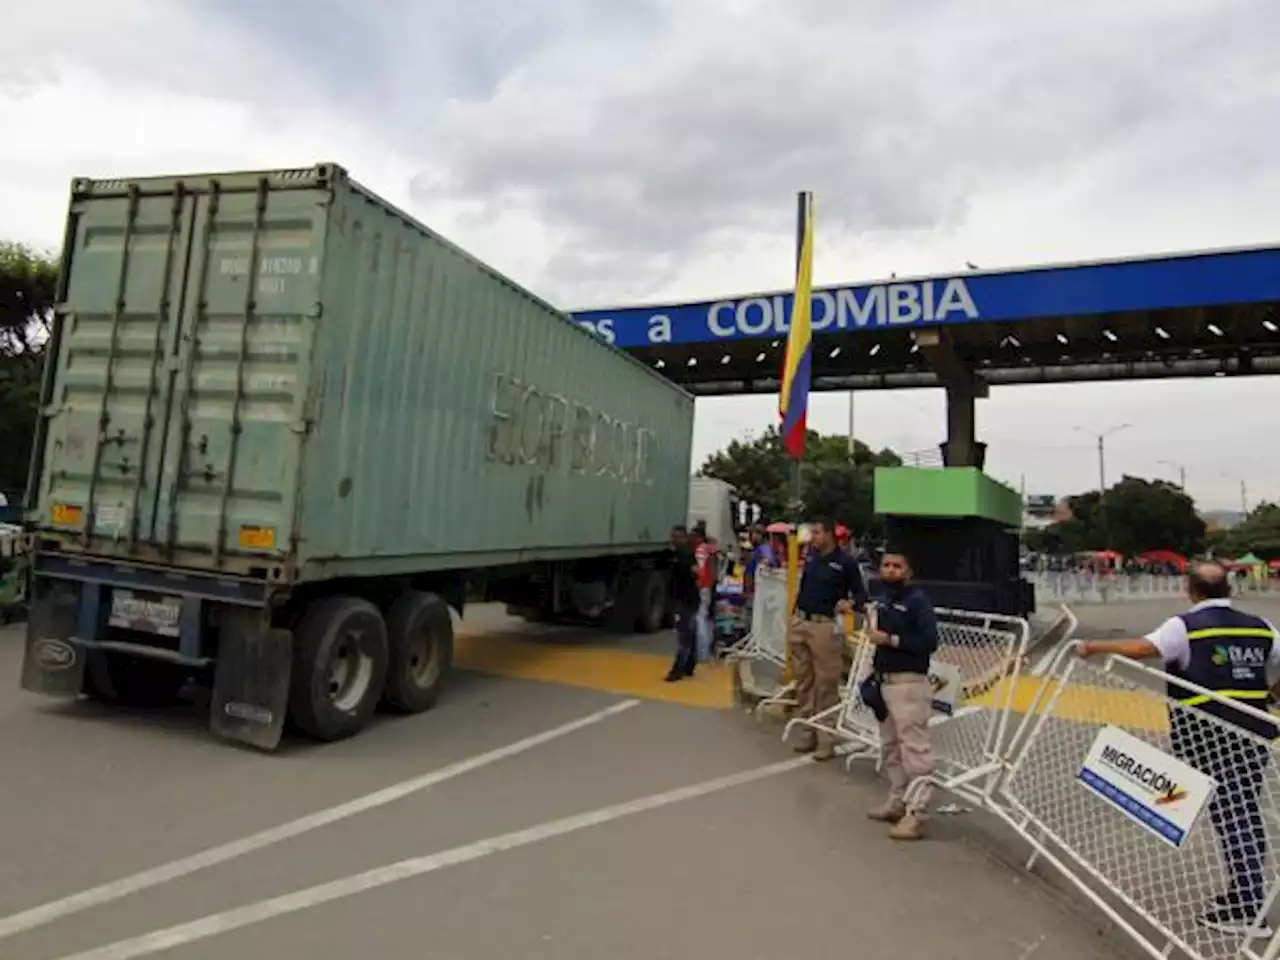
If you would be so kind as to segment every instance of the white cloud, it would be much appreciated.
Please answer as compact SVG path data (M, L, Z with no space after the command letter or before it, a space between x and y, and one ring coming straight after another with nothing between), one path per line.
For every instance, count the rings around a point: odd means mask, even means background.
M820 283L954 269L968 259L987 267L1271 241L1279 219L1280 69L1270 40L1280 29L1280 12L1265 0L1141 0L1048 5L999 0L975 10L942 3L729 0L537 1L512 9L496 2L363 5L337 0L257 6L238 0L118 0L110 5L53 0L11 12L0 45L0 235L51 245L59 240L68 179L75 175L104 176L341 162L361 180L518 279L564 305L720 294L787 286L791 260L791 202L798 187L818 192ZM1186 464L1191 491L1212 505L1234 506L1242 476L1255 496L1280 497L1280 454L1269 449L1273 387L1263 380L996 389L978 412L993 471L1040 491L1062 493L1096 483L1096 454L1075 427L1134 423L1108 446L1108 473L1177 474L1161 459ZM940 393L860 395L855 405L858 435L874 444L918 450L942 439ZM697 454L773 421L771 397L700 402ZM812 404L814 426L844 430L845 399L821 396Z

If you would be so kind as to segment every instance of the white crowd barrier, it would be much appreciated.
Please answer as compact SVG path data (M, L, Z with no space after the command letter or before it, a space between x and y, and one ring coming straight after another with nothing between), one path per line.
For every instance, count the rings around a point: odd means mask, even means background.
M1034 852L1028 866L1043 857L1152 957L1168 957L1175 948L1197 960L1242 956L1270 960L1280 954L1280 940L1247 932L1228 933L1200 921L1223 905L1214 900L1230 891L1234 875L1253 875L1264 896L1257 915L1261 923L1276 903L1280 850L1266 835L1280 823L1280 769L1273 761L1273 741L1167 696L1168 674L1121 658L1080 660L1073 643L1060 652L1018 734L1017 747L988 806L1029 842ZM1269 715L1183 681L1175 681L1179 698L1194 696L1233 707L1261 722Z
M755 668L762 665L765 673L780 675L786 662L786 642L789 619L786 570L760 567L756 572L748 634L722 651L723 658L734 666L738 680L746 690L758 698L757 717L771 704L790 705L794 703L794 685L771 682L762 685Z
M937 612L939 644L931 663L930 679L934 687L933 741L936 763L930 782L980 803L998 774L1011 733L1010 712L1030 637L1029 623L1020 618L939 608ZM846 767L864 756L880 757L880 729L872 710L862 701L858 687L871 672L875 647L863 640L856 645L855 660L839 704L813 717L792 719L783 730L785 740L797 726L807 727L847 744ZM925 787L924 780L908 786L909 794ZM874 630L874 605L869 624Z
M724 649L723 654L728 660L763 661L782 666L786 659L786 637L788 617L787 602L787 580L785 571L771 568L761 568L756 571L749 630L743 639Z
M1072 636L1079 623L1066 607L1050 631L1057 650L1032 677L1025 669L1030 629L1024 620L965 611L938 610L940 643L932 668L937 700L931 723L937 767L928 782L1004 820L1030 847L1029 869L1039 860L1054 868L1153 959L1180 954L1196 960L1280 960L1280 941L1268 928L1280 918L1280 763L1273 756L1276 742L1179 700L1191 696L1237 709L1258 723L1279 718L1120 657L1081 659ZM802 724L842 741L849 760L879 755L879 726L857 692L875 650L862 640L840 703L819 717L791 719L783 736ZM1247 897L1217 901L1235 888L1260 890L1260 904ZM1233 917L1214 913L1247 900L1251 904ZM773 623L785 643L786 617ZM776 633L761 646L776 652ZM1165 688L1172 681L1180 691L1174 699Z
M1037 599L1042 602L1066 602L1105 603L1168 598L1182 598L1185 594L1185 578L1177 575L1110 573L1097 573L1086 570L1069 571L1033 571L1024 575L1034 584ZM1248 578L1232 584L1236 593L1251 593L1270 592L1272 581Z

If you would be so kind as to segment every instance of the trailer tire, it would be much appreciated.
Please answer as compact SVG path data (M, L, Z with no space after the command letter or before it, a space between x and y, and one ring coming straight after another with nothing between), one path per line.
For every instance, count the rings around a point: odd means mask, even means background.
M637 630L643 633L653 633L663 628L668 610L668 581L663 571L651 570L644 574L639 614L636 623Z
M87 697L100 702L132 707L155 708L171 706L177 702L188 677L178 666L163 661L93 650L89 655L85 667L83 691Z
M420 713L435 706L452 664L454 647L453 623L446 601L437 594L410 590L402 594L393 604L387 616L389 658L384 697L384 701L395 710L407 713Z
M319 741L330 742L350 737L365 727L376 708L384 687L388 663L387 627L377 607L364 599L347 596L329 596L310 605L295 630L289 705L290 718L299 731Z

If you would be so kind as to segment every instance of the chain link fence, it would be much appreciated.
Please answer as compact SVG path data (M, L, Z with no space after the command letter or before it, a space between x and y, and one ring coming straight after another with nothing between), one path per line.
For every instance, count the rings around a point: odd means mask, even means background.
M1280 770L1271 760L1272 740L1166 694L1169 675L1117 657L1098 662L1077 659L1072 644L1060 653L1018 735L1017 748L988 807L1027 839L1035 851L1028 866L1043 856L1153 957L1166 957L1175 946L1196 959L1273 956L1267 917L1275 900L1280 853L1266 835L1280 815ZM1268 715L1180 681L1174 681L1179 699L1191 696L1238 712L1263 729L1275 730Z
M930 679L934 689L932 725L936 763L933 777L911 784L909 794L934 783L961 795L986 794L1000 769L1004 751L1011 737L1010 707L1016 692L1030 634L1026 619L958 610L938 609L939 644L931 662ZM846 766L866 757L880 757L880 726L872 710L862 700L859 687L872 670L875 646L861 637L854 642L853 663L839 704L811 718L792 718L782 732L785 740L799 726L829 735L847 746ZM867 629L875 629L875 610L872 604Z

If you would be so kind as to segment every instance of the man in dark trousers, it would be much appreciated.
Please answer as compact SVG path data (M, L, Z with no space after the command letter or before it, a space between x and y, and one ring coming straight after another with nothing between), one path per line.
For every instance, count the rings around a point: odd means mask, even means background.
M677 640L677 650L671 669L665 678L666 682L675 682L693 675L697 661L697 620L700 608L700 594L697 580L698 566L693 547L689 540L687 528L678 524L671 532L672 564L671 569L671 597L674 609Z
M882 767L891 787L886 803L868 813L869 818L891 824L889 835L894 840L916 840L922 837L932 790L927 786L913 795L911 808L906 805L906 788L915 780L933 774L934 760L929 722L932 714L933 689L929 679L930 660L939 643L935 611L929 597L913 583L910 559L890 546L881 557L876 594L876 628L868 636L876 648L873 661L873 679L887 712L880 724Z
M844 633L838 618L852 609L865 610L866 592L857 563L835 543L833 526L823 518L810 521L810 550L804 562L793 616L788 634L788 655L797 698L796 717L809 718L833 706L838 702L843 665ZM825 760L834 756L834 744L826 734L820 738L810 728L800 727L802 739L794 745L797 752L814 754L815 760Z
M1170 709L1171 750L1178 758L1216 780L1218 785L1209 804L1210 819L1219 838L1230 882L1228 890L1216 898L1212 909L1197 919L1202 926L1232 934L1244 934L1265 904L1267 845L1266 825L1258 804L1270 758L1270 742L1278 736L1276 724L1178 684L1177 678L1215 692L1220 696L1264 711L1278 690L1268 687L1267 670L1280 668L1280 636L1270 622L1236 609L1231 605L1229 572L1219 563L1199 561L1188 570L1187 587L1191 610L1169 619L1142 639L1081 642L1079 655L1115 654L1134 659L1161 658L1170 677L1167 696L1185 706ZM1253 931L1264 938L1273 935L1265 917ZM1217 718L1223 725L1200 717L1206 714ZM1234 736L1233 727L1248 733Z

